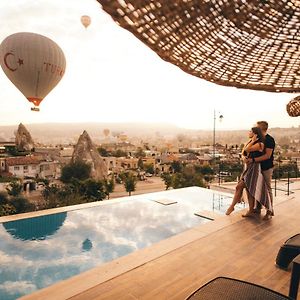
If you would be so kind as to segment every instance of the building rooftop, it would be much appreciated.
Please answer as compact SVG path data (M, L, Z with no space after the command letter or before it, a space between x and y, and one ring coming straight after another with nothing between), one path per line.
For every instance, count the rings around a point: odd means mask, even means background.
M18 157L10 157L6 159L7 164L8 166L21 165L39 164L41 160L36 157L32 156L20 156Z

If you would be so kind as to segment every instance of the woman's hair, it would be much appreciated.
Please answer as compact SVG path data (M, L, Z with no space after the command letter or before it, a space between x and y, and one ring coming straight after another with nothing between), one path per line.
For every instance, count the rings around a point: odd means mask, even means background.
M257 135L258 141L258 142L262 142L263 143L265 139L264 135L262 134L262 130L258 127L252 127L251 129L253 133Z

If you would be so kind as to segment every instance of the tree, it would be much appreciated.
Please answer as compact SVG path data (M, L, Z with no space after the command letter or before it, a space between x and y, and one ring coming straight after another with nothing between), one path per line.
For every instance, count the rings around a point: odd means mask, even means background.
M24 197L20 195L22 188L22 184L19 183L15 181L10 183L10 185L7 189L8 193L4 192L0 192L0 216L10 215L32 211L36 209L36 206L32 203L31 203Z
M288 172L290 177L297 177L299 171L297 165L293 163L287 163L289 164L285 164L275 165L273 173L273 178L279 179L282 178L287 178L288 176Z
M106 157L110 156L110 154L105 148L101 147L100 147L97 149L99 153L102 157Z
M153 164L149 163L151 164L144 164L144 169L146 173L154 174L154 168Z
M126 190L129 194L129 196L131 196L131 192L135 191L136 187L136 185L137 181L135 176L132 173L128 172L130 173L126 173L126 175L124 179L124 186Z
M172 177L172 186L174 189L188 187L192 186L196 186L205 187L205 184L203 180L203 176L200 174L196 174L194 166L190 165L189 165L185 167L184 167L183 171L179 173L175 173Z
M10 204L3 204L5 205L0 205L0 216L5 216L9 215L16 214L16 210L15 207Z
M45 203L45 208L53 208L58 207L60 203L58 195L59 190L59 186L54 184L53 185L49 186L51 185L45 186L45 187L43 191L41 193L45 200L46 204Z
M139 147L135 154L136 158L143 158L147 155L146 154L143 150L143 149Z
M45 186L49 186L50 182L50 180L46 178L38 178L37 177L36 182L41 182L45 184Z
M214 175L214 171L209 165L199 166L196 165L195 167L195 171L198 175L199 174L203 175L205 181L207 182L211 182L214 176L212 175Z
M88 202L88 199L84 196L79 193L74 192L73 187L70 185L66 185L60 188L59 189L57 194L58 196L58 201L57 206L66 206L79 204Z
M8 194L5 192L0 192L0 206L3 205L8 204Z
M181 173L174 173L176 174L172 175L172 183L171 183L173 188L176 189L185 187L183 174Z
M110 192L111 194L114 191L115 183L113 178L109 180L104 180L104 191L107 196L107 199L109 199Z
M209 165L199 166L196 165L195 168L196 173L199 173L203 175L213 175L214 173L214 171Z
M115 157L127 157L128 155L128 153L120 149L117 150L113 152L112 151L112 156Z
M172 170L173 168L174 173L181 172L183 170L183 166L182 163L181 163L178 161L173 161L171 164Z
M161 178L162 178L165 184L166 188L167 191L172 185L172 176L168 173L163 173L162 175L161 173Z
M82 196L83 196L89 201L98 201L103 199L104 198L105 198L104 186L102 182L92 179L88 179L83 182L83 190L84 192Z
M23 185L20 182L16 181L12 181L12 183L11 181L6 189L9 195L15 197L20 195L23 189Z
M138 168L141 170L145 169L144 168L144 164L142 158L139 158L138 163Z
M5 192L0 192L0 216L4 216L9 215L16 213L15 209L10 203L9 205L9 201L8 194Z
M35 205L34 204L29 202L25 197L21 196L15 196L17 197L13 197L10 201L10 203L15 209L16 214L21 213L32 211L35 209Z
M79 180L85 180L89 178L90 177L91 169L91 165L86 163L82 161L78 161L76 162L72 162L69 164L63 167L62 170L61 181L65 183L67 183L71 182L72 178L75 178Z

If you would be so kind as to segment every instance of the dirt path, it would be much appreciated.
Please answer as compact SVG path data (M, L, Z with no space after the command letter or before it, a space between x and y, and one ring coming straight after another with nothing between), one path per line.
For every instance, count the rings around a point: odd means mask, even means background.
M136 195L141 194L155 192L160 191L164 191L165 189L165 185L161 178L159 177L151 177L144 181L139 181L137 182L136 191L132 192L132 195ZM121 184L116 184L115 189L115 191L111 194L110 195L110 199L115 198L121 197L128 196L128 194L125 190L124 186Z

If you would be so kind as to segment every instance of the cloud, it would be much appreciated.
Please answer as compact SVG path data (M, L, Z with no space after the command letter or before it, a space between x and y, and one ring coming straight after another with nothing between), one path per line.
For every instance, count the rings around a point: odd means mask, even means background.
M38 289L36 287L36 286L30 282L26 281L6 281L0 284L0 296L1 294L1 290L7 294L10 295L21 294L19 295L28 294L33 292Z

